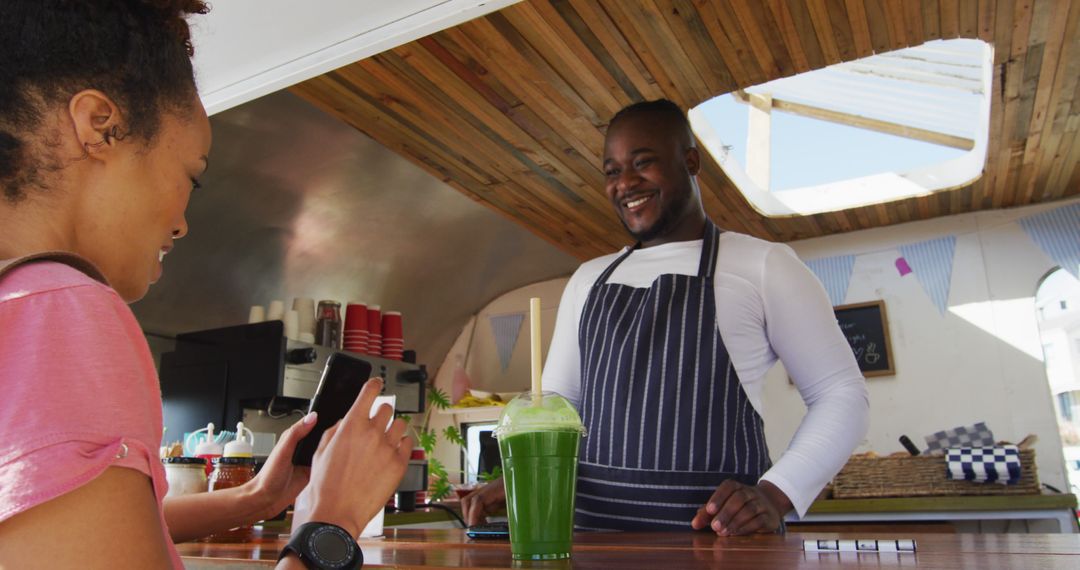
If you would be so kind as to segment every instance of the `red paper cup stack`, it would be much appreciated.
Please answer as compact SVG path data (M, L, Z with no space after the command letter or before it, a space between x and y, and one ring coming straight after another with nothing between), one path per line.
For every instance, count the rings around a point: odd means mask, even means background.
M362 303L349 303L347 306L343 334L343 349L350 352L364 354L368 353L368 342L369 338L368 325L368 308Z
M368 334L366 354L373 356L382 356L381 310L380 306L368 306L367 311L368 319L367 323L368 327Z
M392 311L387 311L382 318L382 357L391 360L401 360L403 355L404 346L402 317L400 312Z

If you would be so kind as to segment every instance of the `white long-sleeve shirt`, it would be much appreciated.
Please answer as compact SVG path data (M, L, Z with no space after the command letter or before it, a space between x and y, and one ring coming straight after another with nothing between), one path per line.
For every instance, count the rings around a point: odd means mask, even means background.
M821 284L789 247L726 231L721 234L714 280L718 329L746 395L758 413L763 415L762 395L766 373L780 359L809 409L787 448L763 476L787 495L800 517L804 514L823 487L842 467L868 430L869 402L865 382L851 350L837 323L830 303ZM590 288L604 271L622 252L591 260L581 265L567 283L560 303L553 337L543 375L544 386L564 395L580 408L581 371L578 341L579 323ZM664 244L635 251L617 267L607 282L647 289L659 274L697 274L703 240Z

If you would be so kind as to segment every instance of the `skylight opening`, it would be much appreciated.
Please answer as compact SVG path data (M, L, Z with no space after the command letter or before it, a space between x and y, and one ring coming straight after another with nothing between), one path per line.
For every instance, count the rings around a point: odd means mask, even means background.
M979 40L958 39L938 41L836 65L716 97L690 110L690 122L700 142L754 207L766 216L777 217L821 213L920 196L964 186L980 177L986 160L993 56L992 46Z

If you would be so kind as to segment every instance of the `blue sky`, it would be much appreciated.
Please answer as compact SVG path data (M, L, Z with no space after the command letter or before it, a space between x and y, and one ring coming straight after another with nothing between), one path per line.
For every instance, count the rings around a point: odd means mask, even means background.
M772 144L771 191L783 190L826 183L888 171L901 172L960 156L966 151L799 116L774 110L772 114ZM745 166L746 140L748 116L747 105L738 102L729 94L704 102L701 107L724 144L733 146L730 152Z

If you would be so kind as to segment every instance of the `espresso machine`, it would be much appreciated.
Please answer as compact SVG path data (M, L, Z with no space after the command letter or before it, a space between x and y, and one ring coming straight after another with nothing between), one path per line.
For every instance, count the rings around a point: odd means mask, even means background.
M204 427L211 421L221 429L230 429L241 421L256 434L255 454L264 456L270 452L268 448L260 448L259 441L272 440L306 413L328 359L338 349L287 339L284 335L284 324L277 320L185 333L177 336L175 350L161 355L160 374L164 423L168 439L179 439L183 434ZM427 374L425 366L410 362L385 359L365 354L346 353L371 363L373 375L384 379L383 395L395 395L395 411L405 413L424 412ZM427 460L412 460L398 491L402 493L422 491L427 487Z

